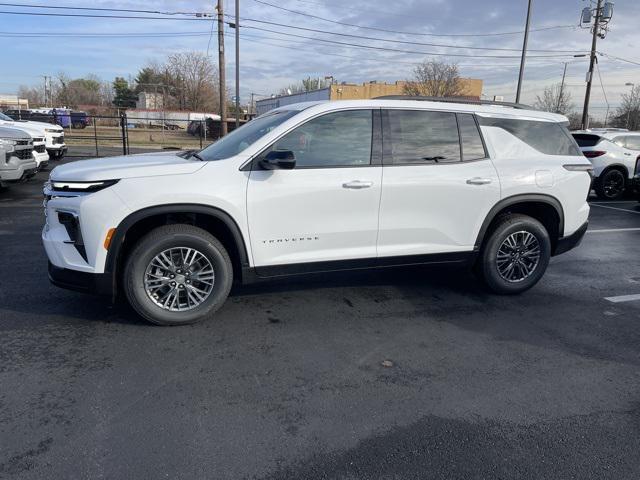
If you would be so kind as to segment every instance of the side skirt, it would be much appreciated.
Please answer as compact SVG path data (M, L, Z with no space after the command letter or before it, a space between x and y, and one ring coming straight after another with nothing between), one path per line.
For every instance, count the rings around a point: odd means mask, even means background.
M420 265L453 264L472 266L477 255L477 251L467 251L459 252L374 258L302 263L267 266L243 268L242 277L242 284L249 284L265 280L293 276L335 272L376 269Z

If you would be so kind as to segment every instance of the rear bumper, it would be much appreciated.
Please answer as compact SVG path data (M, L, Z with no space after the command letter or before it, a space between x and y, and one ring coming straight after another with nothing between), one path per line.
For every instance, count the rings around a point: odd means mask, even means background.
M112 275L107 273L99 274L77 271L58 267L49 262L48 265L48 273L50 282L54 285L62 288L85 293L90 293L102 295L112 295L113 290L112 279Z
M566 252L578 246L581 242L587 230L588 226L588 221L587 221L571 235L561 238L558 241L553 256L558 255Z

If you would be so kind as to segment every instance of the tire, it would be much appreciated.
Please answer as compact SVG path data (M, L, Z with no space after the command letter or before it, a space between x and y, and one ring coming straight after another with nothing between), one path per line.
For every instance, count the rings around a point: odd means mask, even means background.
M551 254L551 243L549 235L544 226L534 218L520 214L509 214L499 219L491 231L483 246L476 266L476 270L481 279L490 290L498 294L517 294L525 291L534 286L544 274L548 265ZM537 260L534 266L535 250L536 245L538 250ZM516 248L511 248L508 242L515 242ZM515 259L516 263L511 271L509 266ZM519 259L524 266L518 266ZM523 243L528 243L528 247L523 247ZM525 274L527 269L531 270Z
M125 293L129 302L136 312L148 321L158 325L181 325L194 323L211 317L223 304L227 298L233 282L233 267L229 256L223 245L207 231L191 225L175 224L156 228L140 239L126 259L123 282ZM190 269L183 269L181 262L186 258L186 264ZM196 270L202 273L196 276ZM194 251L202 257L197 256Z
M616 200L621 198L624 196L626 187L626 181L625 174L620 170L613 168L604 172L595 182L595 190L598 197L604 200Z

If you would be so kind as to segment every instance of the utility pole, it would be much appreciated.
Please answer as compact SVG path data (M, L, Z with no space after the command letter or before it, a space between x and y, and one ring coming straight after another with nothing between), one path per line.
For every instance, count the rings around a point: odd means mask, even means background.
M602 0L597 0L596 12L595 17L595 22L593 28L589 70L587 74L587 81L581 126L583 130L588 128L588 114L590 97L592 82L594 67L596 59L596 48L599 31L599 26L602 4Z
M240 18L239 9L239 0L235 0L235 112L235 125L237 129L239 126L240 120L240 89L239 84L240 80L240 68L239 51L240 47L239 34L239 22Z
M557 102L556 109L556 113L559 113L561 101L562 101L564 87L567 68L567 66L568 62L564 62L564 69L561 84Z
M224 41L224 23L223 0L217 0L218 27L219 64L219 79L220 101L220 137L227 135L227 125L226 121L227 117L226 98L225 66Z
M523 44L521 59L518 82L517 86L516 99L515 98L516 104L520 102L521 89L523 80L524 71L528 38L530 23L530 19L532 4L532 0L528 0L528 4Z

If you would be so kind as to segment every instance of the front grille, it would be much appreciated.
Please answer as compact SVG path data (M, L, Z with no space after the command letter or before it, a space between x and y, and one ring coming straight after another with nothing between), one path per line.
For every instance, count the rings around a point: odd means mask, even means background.
M53 144L63 144L64 142L64 136L59 136L61 137L54 137L53 140Z
M16 150L15 151L15 156L22 160L29 159L32 157L32 153L33 149L31 148L26 148L28 149Z
M45 153L46 151L46 146L43 144L34 147L34 150L39 153Z

